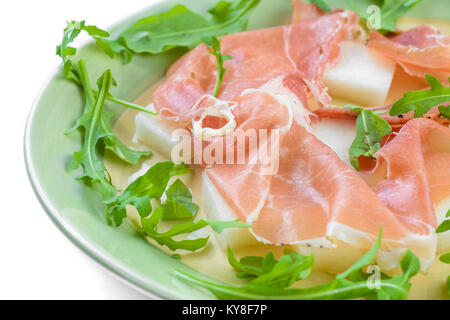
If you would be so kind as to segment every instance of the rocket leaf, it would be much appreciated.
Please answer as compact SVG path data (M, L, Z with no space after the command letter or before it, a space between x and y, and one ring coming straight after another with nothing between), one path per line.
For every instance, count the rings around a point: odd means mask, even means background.
M163 162L160 162L151 167L146 173L138 178L133 182L119 195L107 203L106 216L109 223L113 223L117 226L121 224L124 218L126 218L126 206L131 205L135 207L139 213L141 217L147 217L152 211L151 199L160 199L167 187L169 181L171 177L184 174L190 172L190 169L186 166L182 164L177 166L172 161L167 161Z
M423 0L347 0L350 6L351 10L355 11L361 18L366 19L370 19L373 14L377 14L377 11L368 10L370 6L375 6L379 8L379 19L380 25L376 28L382 31L396 31L397 19L408 11Z
M356 128L356 136L349 150L349 156L350 162L356 170L360 170L358 158L364 156L373 158L374 154L380 149L381 140L387 135L392 132L391 126L374 112L360 107L347 105L347 107L358 113Z
M205 43L209 48L213 48L212 49L210 53L214 55L216 57L217 69L217 74L216 83L213 95L214 95L216 98L218 94L220 89L220 86L223 80L226 70L224 67L224 62L233 58L230 55L222 56L221 51L221 40L214 36L209 40L204 40Z
M416 118L421 117L426 114L429 110L438 105L450 101L450 87L443 86L437 79L427 73L426 78L431 88L427 90L413 91L406 92L401 99L394 103L390 110L389 114L393 116L406 113L410 111L414 110L414 117ZM445 109L441 109L445 114Z
M211 17L206 17L191 10L183 5L176 5L167 12L150 16L140 20L122 33L119 39L120 43L130 50L135 53L150 53L155 54L164 52L176 47L181 47L192 48L201 43L203 38L210 38L214 36L220 36L245 30L251 13L261 0L236 0L231 2L224 1L220 1L213 9L209 10Z
M305 272L304 276L308 276L311 266L309 262L301 265L293 262L292 256L283 256L277 263L273 257L266 256L267 262L263 260L254 258L250 261L239 261L229 254L230 263L239 270L244 272L241 277L256 277L245 285L239 286L228 285L215 280L205 280L183 271L178 270L177 275L180 279L210 291L220 299L235 300L264 300L268 299L279 300L336 300L362 298L373 299L389 299L394 300L407 299L410 287L410 279L419 272L420 268L419 260L412 252L408 251L401 261L402 275L396 275L391 278L385 275L380 276L378 287L372 288L368 285L369 275L362 270L364 266L373 262L380 245L381 234L371 250L346 271L338 275L335 280L325 284L313 287L297 289L293 288L285 288L296 279L303 279L300 273ZM290 273L291 269L296 271Z
M191 218L195 216L199 210L199 206L192 202L192 195L188 188L184 184L181 180L177 179L167 190L166 193L167 199L163 205L163 220L171 220Z

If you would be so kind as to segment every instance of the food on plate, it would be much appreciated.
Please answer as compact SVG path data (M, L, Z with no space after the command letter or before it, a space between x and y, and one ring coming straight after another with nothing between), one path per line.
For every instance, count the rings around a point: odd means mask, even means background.
M69 23L57 52L63 59L65 76L81 87L85 96L85 110L73 129L84 129L83 150L74 154L73 167L83 167L83 179L97 186L101 192L107 221L116 227L128 218L142 235L168 252L180 251L176 257L211 276L237 269L239 278L251 278L246 284L240 287L207 280L188 273L177 274L181 279L207 289L219 298L256 299L341 299L354 298L405 299L423 279L433 279L434 296L441 296L441 287L450 271L447 252L450 248L448 228L450 200L450 86L450 38L433 26L423 25L400 31L395 22L413 4L402 2L394 11L390 1L383 1L379 28L373 28L372 18L350 1L352 10L334 9L324 1L293 1L292 23L286 25L246 31L247 21L260 1L236 0L232 2L219 2L210 12L211 18L206 18L179 4L167 12L140 20L115 39L99 28L76 22ZM98 80L98 90L90 84L85 61L71 62L76 50L69 45L81 31L87 32L107 54L120 53L127 64L135 54L165 52L176 47L191 49L170 66L165 77L145 94L148 99L131 103L112 96L110 89L116 82L108 69ZM107 99L128 108L112 130L104 105ZM376 289L363 285L371 277L371 264L385 273ZM132 174L110 159L113 154L124 162L135 165ZM234 254L249 255L238 260ZM109 152L102 160L102 149ZM301 286L311 280L309 288Z

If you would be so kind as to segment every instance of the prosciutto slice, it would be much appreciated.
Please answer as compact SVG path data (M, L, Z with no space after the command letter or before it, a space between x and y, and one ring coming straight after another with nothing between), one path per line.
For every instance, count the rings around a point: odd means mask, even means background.
M372 32L368 43L368 47L373 49L386 56L386 57L395 61L410 75L422 78L428 73L436 77L442 81L447 81L450 74L450 38L440 34L438 30L430 26L425 25L407 31L393 37L388 38L376 32Z
M305 2L298 0L294 0L292 3L292 23L296 23L307 20L311 19L315 19L320 17L326 14L325 12L315 5L311 3Z
M291 25L261 30L250 31L226 36L222 39L222 54L232 56L232 60L226 61L224 67L227 69L218 99L229 100L238 96L247 88L258 88L270 80L280 76L297 73L301 83L297 86L306 91L299 93L299 99L307 99L312 96L324 104L329 104L330 99L323 85L318 79L327 66L337 63L339 58L339 43L350 35L355 28L357 20L356 14L349 12L337 12L326 16ZM192 108L203 95L213 93L216 79L216 65L215 58L209 52L205 45L201 45L184 56L169 69L167 81L155 92L154 99L155 107L161 115L179 120L188 121L196 115ZM295 87L297 83L290 84Z
M408 122L393 140L380 149L376 156L377 160L377 167L369 175L383 177L373 185L373 190L391 211L395 212L397 216L407 224L411 230L423 234L427 234L427 228L436 226L436 217L433 210L433 203L438 203L450 196L450 129L425 118L418 118Z
M326 107L324 108L320 108L314 111L315 114L321 118L342 119L357 119L357 114L353 111L347 108L331 107ZM387 113L381 114L380 117L387 121L390 124L394 131L398 131L407 123L414 118L414 112L412 111L405 114L398 116L391 116ZM423 117L424 118L435 121L443 125L449 125L448 119L440 117L440 113L437 107L433 107L430 111L426 113ZM388 111L391 107L391 105L385 107L381 107L367 108L374 111L381 111L379 110Z

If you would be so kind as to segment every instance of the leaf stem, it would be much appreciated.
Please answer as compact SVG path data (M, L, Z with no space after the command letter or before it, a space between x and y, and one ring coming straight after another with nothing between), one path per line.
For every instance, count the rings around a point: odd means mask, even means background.
M107 94L106 99L112 102L116 103L125 107L133 109L153 115L158 115L158 113L156 112L151 111L143 107L136 104L119 99L110 95L108 95Z

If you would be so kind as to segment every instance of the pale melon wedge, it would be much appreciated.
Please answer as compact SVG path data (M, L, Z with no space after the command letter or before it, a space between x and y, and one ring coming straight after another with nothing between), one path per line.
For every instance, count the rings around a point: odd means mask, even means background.
M221 196L205 172L202 172L202 201L203 209L208 219L223 221L230 221L238 219L237 215L233 211L233 210ZM218 236L221 247L225 248L229 245L232 249L236 248L254 245L258 244L257 240L256 240L247 228L236 228L234 229L229 229L225 230Z
M179 144L179 140L175 139L172 139L172 135L176 130L181 128L175 123L161 118L161 117L139 112L135 119L136 131L136 135L139 141L145 144L166 158L171 159L172 150ZM149 105L149 109L152 109L153 105Z
M339 157L342 161L349 165L350 165L348 154L348 151L356 135L356 123L354 120L334 119L322 119L321 121L312 124L312 131L316 137L331 148Z
M332 96L350 101L356 104L360 104L364 106L379 106L384 104L389 91L395 70L395 63L372 50L366 47L363 43L346 40L341 43L341 56L339 64L336 67L328 69L325 73L323 80L329 91Z

